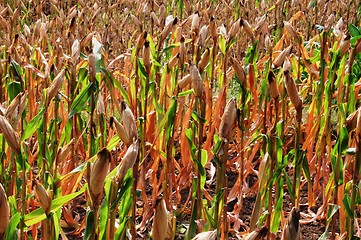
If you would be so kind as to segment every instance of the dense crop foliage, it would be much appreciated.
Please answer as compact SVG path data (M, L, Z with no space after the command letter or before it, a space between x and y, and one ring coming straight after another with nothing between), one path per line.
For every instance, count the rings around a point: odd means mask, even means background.
M361 4L357 1L316 1L312 0L278 1L195 1L69 0L1 0L0 10L0 239L194 239L299 239L303 227L317 223L324 233L315 237L322 239L351 239L361 236L360 222L361 114L360 96L361 72Z

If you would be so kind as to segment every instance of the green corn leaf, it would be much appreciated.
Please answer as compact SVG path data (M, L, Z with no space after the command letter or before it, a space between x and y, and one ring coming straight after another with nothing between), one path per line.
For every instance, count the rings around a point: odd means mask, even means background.
M21 217L19 212L12 216L12 218L10 220L6 230L6 240L13 240L15 235L16 235L16 228L17 226L20 222Z
M210 212L211 211L205 208L204 210L205 210L207 222L210 223L210 224L212 228L216 228L216 226L217 228L216 223L213 217L212 218L212 213Z
M22 134L21 139L22 141L26 139L27 139L32 136L37 129L38 129L41 122L42 121L40 121L45 111L45 108L43 108L36 116L35 115L26 126Z
M348 216L348 217L353 218L354 218L354 213L352 209L351 211L350 202L350 197L346 194L345 194L342 200L344 206L344 210L345 209Z
M349 32L351 36L352 37L356 37L360 35L361 35L361 33L359 29L353 24L349 24Z
M201 175L201 190L203 190L205 185L206 179L206 177L205 166L208 160L208 152L204 149L202 149L201 152L201 163L202 171L200 171Z
M166 135L166 142L168 143L170 138L172 137L174 122L175 117L176 115L177 105L177 101L176 97L172 97L172 101L168 111L167 111L165 119L167 120Z
M271 232L276 234L280 225L281 221L282 206L283 202L283 196L282 198L283 193L283 189L282 188L280 196L277 200L274 212L272 213L272 217L270 229ZM283 183L282 178L278 178L282 181L280 182ZM282 186L282 184L279 185Z
M92 93L95 92L96 88L95 84L94 83L90 83L83 89L75 99L72 105L71 106L71 110L69 114L68 119L69 119L75 115L77 113L78 113L86 108L86 103L89 99Z
M86 221L86 225L84 239L89 240L91 239L92 231L94 226L95 216L94 218L94 213L93 211L89 211L87 212Z
M7 87L8 92L9 96L9 100L12 101L22 90L21 83L17 81L13 81L9 83Z
M222 35L218 38L219 40L219 47L223 55L225 55L226 51L226 41L223 35Z
M88 68L86 67L81 67L78 72L78 82L81 83L85 84L85 82L88 78Z
M179 93L178 96L181 97L189 95L193 93L193 89L190 89Z
M130 102L128 94L121 84L120 85L119 81L114 78L109 71L102 66L101 65L100 69L102 73L103 73L106 78L105 79L106 86L111 90L112 86L114 86L119 89L123 98L124 98L128 105L129 105Z
M106 189L105 188L106 196L103 202L102 203L100 210L100 219L99 224L100 230L99 239L106 239L106 235L107 227L109 212L109 207L108 209L109 203L108 205L109 200L110 188Z

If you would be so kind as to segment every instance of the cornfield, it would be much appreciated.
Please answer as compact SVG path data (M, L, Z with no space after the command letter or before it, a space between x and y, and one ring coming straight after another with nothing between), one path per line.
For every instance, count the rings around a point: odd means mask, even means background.
M361 197L360 193L361 143L361 2L353 0L344 1L304 0L281 1L177 0L170 1L126 0L2 0L0 6L0 239L189 239L340 239L359 239L361 235Z

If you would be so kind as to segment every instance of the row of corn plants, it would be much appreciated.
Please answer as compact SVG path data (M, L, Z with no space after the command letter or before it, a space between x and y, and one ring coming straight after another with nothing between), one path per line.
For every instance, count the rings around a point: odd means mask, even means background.
M154 1L36 1L5 1L0 6L0 220L0 239L67 239L72 237L88 239L174 239L181 236L187 239L277 239L299 239L302 225L322 221L326 228L320 239L350 239L361 236L359 210L361 113L359 96L361 73L361 28L359 20L361 4L351 0L348 5L339 2L334 6L324 1L233 1L186 1L178 0L161 3ZM245 210L244 200L253 197L254 201L249 223L243 222Z

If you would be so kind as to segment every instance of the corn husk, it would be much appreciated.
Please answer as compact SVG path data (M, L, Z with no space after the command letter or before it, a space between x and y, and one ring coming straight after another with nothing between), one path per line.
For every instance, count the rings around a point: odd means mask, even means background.
M228 38L229 36L229 40L232 40L239 32L241 28L241 19L239 19L233 23L229 31Z
M217 37L217 33L215 21L214 17L211 17L210 20L209 27L210 33L214 41Z
M301 111L302 107L302 101L300 97L296 86L294 81L291 76L290 73L289 68L290 70L290 63L288 59L288 58L285 59L283 70L284 70L285 82L286 89L292 103L297 111Z
M160 22L158 18L154 12L150 12L152 13L150 15L153 21L153 23L159 27L160 27Z
M282 51L277 57L277 58L274 59L273 64L275 68L277 68L283 65L283 64L285 60L288 56L290 53L292 49L292 45L289 46Z
M197 43L197 44L199 47L203 47L208 33L208 26L204 25L203 25L201 29L200 28L199 37Z
M155 213L153 221L152 234L152 238L154 239L161 240L165 240L167 232L168 222L168 212L166 208L165 201L162 199L157 205L155 209Z
M249 37L252 39L254 38L254 33L250 25L247 20L243 19L242 18L240 23L244 30L248 36Z
M340 52L340 56L343 57L348 51L350 47L350 37L349 35L347 36L343 39L342 40L340 43L340 48L339 46Z
M357 108L357 110L350 114L347 118L345 122L346 127L349 132L350 132L356 128L358 116L359 115L359 111Z
M216 229L212 231L208 231L197 234L194 238L191 239L194 240L216 240L217 236L217 231Z
M126 135L127 135L127 139L133 141L138 138L138 134L135 117L130 109L127 105L125 101L123 101L121 105L122 111L122 121Z
M197 33L195 34L198 35L200 22L200 17L198 13L198 12L194 14L193 13L191 27L191 32Z
M170 59L167 65L168 69L172 69L178 62L180 54L179 52L178 54L177 54Z
M161 41L162 41L167 38L167 37L170 33L175 25L176 25L178 20L177 21L177 17L173 19L174 20L170 22L166 25L161 33Z
M335 15L333 13L329 15L327 20L325 24L324 30L325 32L329 32L334 23L335 19Z
M284 23L284 27L289 34L292 38L297 39L298 37L298 36L296 31L290 23L286 21L282 22Z
M94 163L92 169L90 173L89 181L89 188L91 195L92 193L93 199L97 202L94 204L99 204L99 196L102 194L104 186L104 182L108 172L111 160L111 155L109 151L105 148L104 148L97 154L97 158Z
M270 70L268 77L269 87L270 93L272 98L276 99L278 97L279 93L278 94L278 89L276 81L276 78L273 72L271 71Z
M128 170L134 166L139 150L139 140L136 140L135 142L130 145L120 164L119 168L116 175L117 181L120 185L122 184L125 176Z
M10 124L13 128L15 130L17 130L19 121L23 112L25 108L26 103L27 95L25 92L21 92L15 97L7 108L5 114L6 120L7 118Z
M10 209L7 200L7 196L5 190L2 185L0 182L0 185L0 226L0 239L4 239L3 238L5 235L6 229L8 225L10 217Z
M48 193L43 186L43 185L40 184L38 180L36 180L34 181L35 185L35 190L39 200L40 206L44 209L45 213L49 214L51 206L51 198Z
M287 222L283 230L282 236L281 240L299 240L300 238L300 226L299 222L300 218L300 214L299 210L294 207L293 207L290 214Z
M192 81L190 74L188 74L184 76L178 83L179 88L181 88L181 89L188 85L190 82L191 84L191 79Z
M265 239L263 238L267 235L268 231L268 228L264 226L260 228L253 231L246 236L244 240L258 240Z
M69 155L71 151L74 147L74 137L67 145L60 149L59 148L57 160L59 164L60 163L66 160L66 159Z
M225 108L221 121L219 132L220 137L229 141L233 138L233 133L235 128L237 124L237 112L236 99L237 98L233 97L228 102Z
M201 59L199 62L199 71L202 72L203 72L203 71L208 64L209 62L210 56L210 52L209 48L206 48L205 52L202 54Z
M136 49L136 53L137 55L139 51L144 45L144 43L147 37L148 33L145 31L144 31L138 36L137 41Z
M126 133L124 126L115 118L113 118L114 124L116 128L116 131L120 139L128 146L132 144L133 140L129 138L127 134Z
M240 81L241 82L243 87L245 87L246 79L246 74L244 70L241 66L240 64L235 58L231 57L230 60L230 62L235 72L237 77Z
M185 38L182 36L180 40L179 59L180 66L183 67L185 62L186 54L186 49L185 45L184 41L185 43Z
M271 38L270 39L269 35L266 35L265 40L265 45L268 53L272 53L273 46Z
M201 97L204 90L203 88L204 88L203 82L199 72L196 66L194 65L192 65L190 69L190 75L192 82L192 87L197 97Z
M147 71L148 72L149 72L151 63L150 56L150 52L149 41L145 41L144 44L143 53L143 57L144 65Z
M91 82L95 82L96 80L96 59L95 54L89 54L88 59L89 75L89 81Z
M47 105L49 104L52 99L56 96L61 89L62 85L63 85L65 72L63 69L54 79L51 84L49 88L47 88L46 93L47 98L46 99Z
M18 135L12 127L11 125L6 118L0 115L0 130L8 144L13 151L17 153L20 153L20 139Z
M140 29L142 29L142 24L136 16L132 14L130 14L130 16L134 24Z

